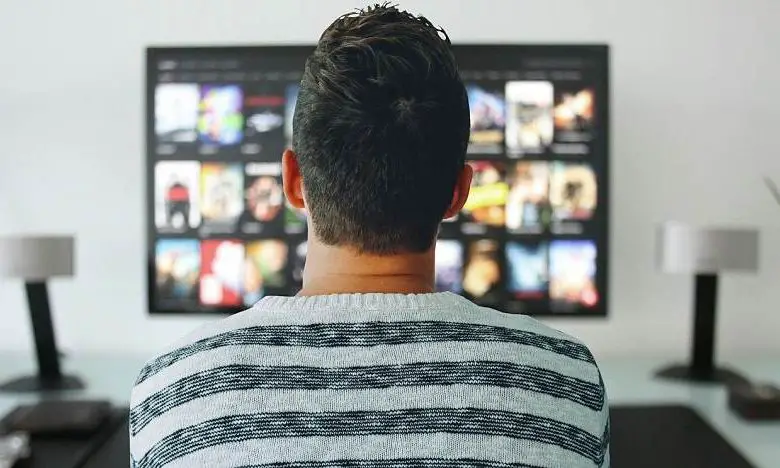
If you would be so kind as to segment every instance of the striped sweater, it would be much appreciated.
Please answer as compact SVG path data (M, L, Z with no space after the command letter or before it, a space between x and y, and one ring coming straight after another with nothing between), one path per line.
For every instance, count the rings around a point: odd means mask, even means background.
M241 467L246 468L408 468L514 468L609 467L609 420L605 389L594 358L585 345L526 316L510 315L479 307L451 292L419 295L365 294L299 297L267 297L245 312L204 327L144 365L133 390L130 415L131 465L137 468Z

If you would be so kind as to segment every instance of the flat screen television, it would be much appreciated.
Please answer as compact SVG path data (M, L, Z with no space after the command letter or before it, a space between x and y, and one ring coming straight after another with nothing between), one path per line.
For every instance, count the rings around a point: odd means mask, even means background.
M507 312L533 315L606 316L607 310L609 204L609 122L608 47L603 45L455 45L455 52L468 94L471 116L471 134L467 157L475 172L471 195L459 217L444 222L436 246L436 289L461 294L479 303ZM291 140L293 111L302 70L312 46L243 46L239 47L153 47L147 49L146 82L146 114L148 297L150 313L232 313L245 309L265 295L293 295L300 289L307 248L306 214L287 206L282 191L280 157Z

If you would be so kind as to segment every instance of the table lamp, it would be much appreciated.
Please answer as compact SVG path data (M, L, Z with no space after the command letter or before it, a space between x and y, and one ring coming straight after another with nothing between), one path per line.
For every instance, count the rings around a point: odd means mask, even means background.
M695 280L694 293L694 317L691 358L689 364L672 366L659 370L657 377L697 382L720 383L730 385L748 383L746 379L735 371L715 366L714 361L718 278L722 273L739 272L754 273L758 271L759 233L754 229L744 229L709 227L698 227L677 223L666 223L659 228L657 239L657 257L659 269L664 273L693 275Z
M0 392L32 392L79 389L84 388L79 378L62 375L51 316L47 286L47 280L57 277L72 277L74 273L74 238L70 236L18 236L16 237L0 237L0 278L9 278L20 279L24 281L34 337L38 366L38 375L25 377L4 383L0 383Z

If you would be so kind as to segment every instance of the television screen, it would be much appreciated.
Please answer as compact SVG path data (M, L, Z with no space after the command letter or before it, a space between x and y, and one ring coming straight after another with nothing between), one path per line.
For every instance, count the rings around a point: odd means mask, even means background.
M604 316L607 312L608 218L609 184L608 47L599 45L455 45L455 51L469 101L472 128L466 157L474 172L470 195L461 213L443 223L436 245L435 287L506 312L535 315ZM247 308L266 295L293 295L301 288L307 249L307 214L287 205L282 189L280 155L292 142L292 121L303 65L312 48L307 46L154 48L147 49L147 203L149 272L148 276L149 310L153 313L233 313Z

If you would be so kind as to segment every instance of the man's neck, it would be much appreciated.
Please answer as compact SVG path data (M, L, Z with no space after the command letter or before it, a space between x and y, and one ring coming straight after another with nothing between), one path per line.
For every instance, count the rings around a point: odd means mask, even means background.
M418 294L434 292L434 249L424 253L410 253L381 256L369 254L360 254L349 248L327 246L310 239L303 281L303 287L298 296L358 293L379 293Z

